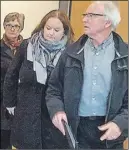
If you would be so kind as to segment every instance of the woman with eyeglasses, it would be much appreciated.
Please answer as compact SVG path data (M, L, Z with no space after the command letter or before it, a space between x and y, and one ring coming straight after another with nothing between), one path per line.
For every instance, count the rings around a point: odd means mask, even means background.
M12 145L18 149L45 149L66 148L67 144L65 146L65 139L61 133L53 125L49 117L45 101L45 93L47 86L47 82L52 71L56 65L61 54L65 50L66 46L72 42L74 33L71 27L70 22L67 16L64 12L57 10L53 10L44 16L39 24L32 33L31 37L23 42L20 48L19 52L17 52L16 56L12 64L7 73L4 86L4 103L7 108L10 107L14 108L14 116L12 134ZM13 114L13 110L9 112Z
M0 50L1 58L1 146L0 148L2 149L11 148L10 141L10 135L11 129L10 131L12 118L11 116L3 104L3 85L5 77L6 72L11 62L14 57L15 54L23 40L23 38L20 34L24 27L24 20L25 18L23 14L20 14L16 12L11 12L13 13L10 13L5 16L3 24L5 32L3 35L3 37L1 40L1 52Z

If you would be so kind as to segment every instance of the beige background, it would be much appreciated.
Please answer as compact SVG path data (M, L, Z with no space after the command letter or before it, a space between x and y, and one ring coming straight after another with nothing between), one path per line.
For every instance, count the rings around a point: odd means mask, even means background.
M4 32L3 23L4 18L7 14L11 12L15 12L24 13L25 17L25 22L24 29L21 33L21 34L24 38L28 38L33 30L40 21L44 15L50 11L50 10L54 9L58 9L59 7L59 1L1 1L1 37L2 37Z

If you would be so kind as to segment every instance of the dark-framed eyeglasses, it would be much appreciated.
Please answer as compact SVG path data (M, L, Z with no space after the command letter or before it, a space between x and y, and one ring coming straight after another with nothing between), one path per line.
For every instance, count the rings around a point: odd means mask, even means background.
M94 18L92 17L103 16L107 16L103 14L91 13L86 13L82 14L83 17Z
M17 25L6 24L6 28L8 29L12 29L12 28L16 30L17 31L21 28L19 27L21 26Z

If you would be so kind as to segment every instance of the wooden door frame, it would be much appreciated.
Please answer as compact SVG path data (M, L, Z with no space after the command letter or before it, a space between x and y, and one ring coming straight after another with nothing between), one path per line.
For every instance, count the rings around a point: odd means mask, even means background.
M68 15L68 16L70 20L71 11L71 7L72 1L63 1L59 0L59 9L62 10Z

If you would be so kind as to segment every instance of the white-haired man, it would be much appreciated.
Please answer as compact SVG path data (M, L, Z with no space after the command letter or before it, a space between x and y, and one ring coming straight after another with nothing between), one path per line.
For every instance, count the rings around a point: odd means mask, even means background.
M96 149L111 148L117 149L122 148L123 142L127 136L128 122L128 94L127 96L128 83L127 81L128 77L127 73L128 71L127 67L128 57L128 49L127 45L118 34L113 31L117 26L121 20L119 11L116 5L115 5L110 1L96 1L91 4L83 15L84 35L76 42L69 47L62 55L55 69L52 73L48 86L46 97L47 105L53 123L65 136L64 126L63 128L62 120L64 120L70 124L72 128L73 132L76 136L79 143L79 147L82 148Z

